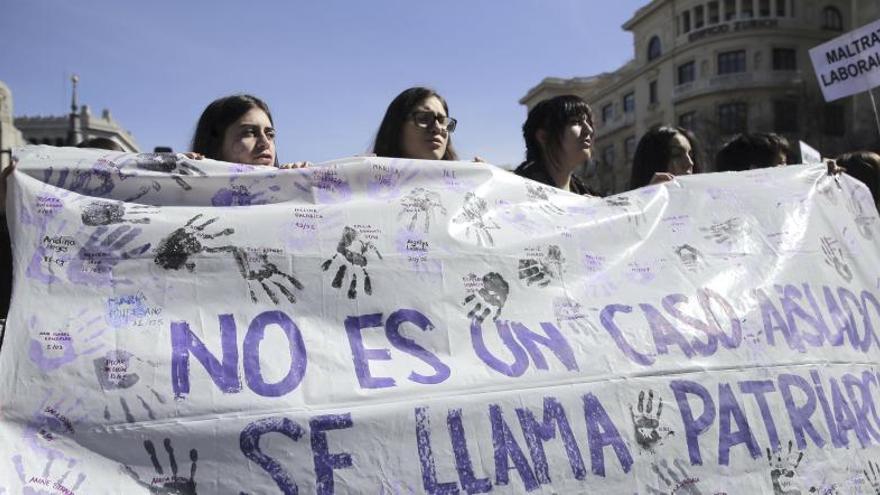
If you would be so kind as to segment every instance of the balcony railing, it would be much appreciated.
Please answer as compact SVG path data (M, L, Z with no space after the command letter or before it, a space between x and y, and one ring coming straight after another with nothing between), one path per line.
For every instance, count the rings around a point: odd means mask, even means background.
M616 115L614 118L607 122L597 129L597 136L602 136L610 134L622 128L634 125L635 121L635 112L633 111Z
M706 94L729 90L735 90L765 87L790 86L802 83L803 79L800 71L764 71L760 72L746 72L720 75L701 79L675 86L673 90L673 102L677 102Z

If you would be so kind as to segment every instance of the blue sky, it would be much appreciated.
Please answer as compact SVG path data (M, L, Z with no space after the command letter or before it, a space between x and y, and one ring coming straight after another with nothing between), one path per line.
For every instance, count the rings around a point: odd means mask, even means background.
M68 111L70 95L69 74L80 74L80 100L98 114L105 106L134 136L145 151L166 144L179 151L187 149L196 120L205 106L214 98L236 92L250 92L266 100L274 113L280 159L320 161L367 152L387 105L401 90L414 85L434 86L449 102L451 115L460 121L453 140L462 157L478 155L497 165L516 165L524 154L520 128L527 112L517 101L543 78L584 76L615 69L632 57L632 36L619 28L646 0L445 0L439 3L398 0L349 1L232 1L5 0L0 25L5 47L0 52L0 77L13 91L15 115L58 115Z

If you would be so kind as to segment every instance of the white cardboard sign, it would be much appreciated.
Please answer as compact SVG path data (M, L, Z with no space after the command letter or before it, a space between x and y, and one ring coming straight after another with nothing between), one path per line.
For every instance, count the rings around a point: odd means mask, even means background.
M848 96L867 91L880 85L880 19L811 49L809 52L818 81L826 101L830 102Z

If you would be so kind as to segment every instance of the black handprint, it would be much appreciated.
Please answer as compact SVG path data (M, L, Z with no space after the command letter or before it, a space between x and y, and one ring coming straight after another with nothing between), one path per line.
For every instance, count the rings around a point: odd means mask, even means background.
M766 448L769 465L771 469L770 474L774 495L799 495L801 490L795 489L787 490L783 485L783 481L791 480L797 473L797 469L804 455L802 451L793 451L793 442L789 441L787 454L784 456L778 453L774 458L770 449Z
M190 478L178 477L178 467L171 442L169 438L164 438L163 445L168 454L171 473L170 477L164 476L165 471L159 462L153 442L149 439L144 441L144 447L149 456L153 467L156 473L161 476L154 477L152 483L147 483L141 480L139 475L128 465L123 466L130 477L139 485L149 490L151 494L164 495L197 495L195 477L197 467L198 457L198 451L194 448L189 451L189 456L191 463Z
M846 282L850 282L853 278L853 274L850 268L846 262L843 250L839 246L839 242L831 237L822 236L820 239L821 248L824 255L826 264L834 268L837 272Z
M193 188L180 176L206 176L205 172L193 165L189 164L184 156L172 153L145 153L136 156L137 164L137 168L145 170L170 174L177 184L184 190L190 190Z
M714 224L707 228L701 227L700 230L707 233L703 238L713 240L718 244L731 244L736 241L746 233L746 224L740 217L734 217L720 223Z
M663 437L660 433L660 417L662 413L663 401L659 395L655 408L653 390L648 390L647 401L645 401L645 391L640 391L636 410L635 412L630 404L630 409L635 435L636 442L644 449L650 451L661 441ZM666 436L672 435L670 431Z
M870 475L867 469L863 470L864 476L866 480L874 491L875 495L880 495L880 466L875 462L868 461L868 466L870 470Z
M103 226L121 223L150 223L150 218L125 218L126 213L133 214L151 214L157 212L156 208L145 205L132 205L127 211L124 203L116 201L90 201L82 210L81 217L83 225L90 226Z
M674 251L679 259L689 271L698 271L702 266L705 260L699 250L688 244L682 244L684 245L674 247Z
M282 292L291 303L296 303L296 297L292 290L278 281L287 280L292 286L299 290L303 290L303 285L293 276L283 272L273 263L268 260L268 254L264 251L258 251L253 253L246 249L236 248L232 252L243 278L247 283L252 301L256 303L258 299L250 282L258 282L268 296L276 306L280 302L278 297L268 284L269 281Z
M349 299L354 299L357 295L358 278L355 270L359 269L363 277L363 289L366 294L371 295L372 291L371 279L366 269L368 262L367 253L372 252L381 260L382 256L372 242L360 240L358 231L346 225L334 255L321 264L323 271L327 271L340 254L345 261L341 261L330 286L337 289L341 288L349 266L351 266L351 278L347 295ZM351 249L356 243L357 247Z
M119 262L140 256L150 248L152 244L148 243L126 250L127 246L143 231L139 228L133 228L126 225L122 225L109 232L106 226L98 227L68 266L67 273L68 279L73 283L77 284L101 286L112 286L119 283L130 284L128 280L117 279L113 277L112 270ZM107 233L106 237L101 238Z
M209 240L217 237L230 235L234 233L234 229L228 228L213 234L204 233L206 227L217 221L219 217L212 218L199 225L194 223L201 218L203 214L198 214L193 217L182 227L175 230L160 242L154 260L156 264L167 270L171 269L178 270L182 267L186 267L190 271L194 271L195 263L189 260L190 256L204 251L209 252L233 251L236 247L226 246L211 248L202 245L201 240Z
M430 222L434 215L435 210L440 210L444 216L448 212L443 205L439 194L420 187L413 190L408 194L402 198L400 203L403 210L398 214L398 219L406 215L411 214L410 221L407 230L414 231L419 216L424 216L424 224L423 231L428 234L430 227Z
M538 202L538 209L544 213L556 215L563 215L567 212L551 202L549 195L556 192L551 189L538 183L534 183L531 181L526 182L527 196L529 199Z
M677 469L677 471L668 465L665 460L661 460L659 464L653 462L651 465L653 471L658 477L663 484L660 488L656 488L649 485L645 486L649 494L656 495L703 495L698 486L700 480L692 476L686 471L683 461L676 459L673 464Z
M493 229L499 229L500 227L494 220L485 217L488 215L488 206L486 201L470 191L465 194L462 210L453 220L454 223L466 223L466 237L471 238L472 232L475 237L476 241L479 246L494 246L494 240L489 231Z
M533 258L519 259L519 276L520 280L526 280L528 286L535 284L541 287L546 287L553 280L557 280L561 278L563 267L565 260L559 247L555 245L551 245L547 247L547 253L537 259Z
M637 228L644 218L644 215L638 211L638 205L634 205L628 196L622 195L603 198L605 203L610 206L618 209L627 215L627 222L634 224ZM631 205L636 208L635 214L631 214L630 209Z
M482 287L474 294L468 295L464 300L464 306L473 303L467 315L469 319L475 320L481 324L494 310L493 321L498 318L509 294L509 285L500 274L493 272L485 274L482 278Z

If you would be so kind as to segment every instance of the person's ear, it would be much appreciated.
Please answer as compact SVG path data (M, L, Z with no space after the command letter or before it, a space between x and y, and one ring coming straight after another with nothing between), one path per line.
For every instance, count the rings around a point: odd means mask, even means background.
M546 149L547 143L547 138L548 138L546 130L542 129L538 129L535 134L535 137L538 142L542 147Z

